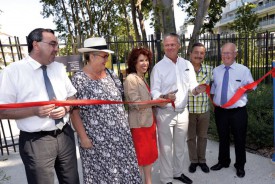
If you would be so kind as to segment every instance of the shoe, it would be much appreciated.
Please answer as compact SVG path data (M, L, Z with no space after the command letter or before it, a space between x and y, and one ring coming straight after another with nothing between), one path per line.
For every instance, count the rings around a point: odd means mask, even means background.
M200 166L202 171L205 173L209 173L209 168L206 163L199 163L198 165Z
M211 167L210 169L215 171L219 170L223 168L227 168L230 166L228 165L224 165L220 163L217 163L217 164Z
M174 177L174 179L180 180L182 182L188 184L192 184L192 180L183 174L182 173L180 177Z
M236 174L239 178L243 178L245 175L245 170L240 168L237 168L236 170Z
M172 182L168 182L167 184L172 184Z
M239 178L243 178L245 175L245 170L241 167L237 167L237 166L235 163L234 166L236 169L236 174Z
M190 173L194 173L196 170L197 165L198 167L198 163L191 163L189 167L189 171Z

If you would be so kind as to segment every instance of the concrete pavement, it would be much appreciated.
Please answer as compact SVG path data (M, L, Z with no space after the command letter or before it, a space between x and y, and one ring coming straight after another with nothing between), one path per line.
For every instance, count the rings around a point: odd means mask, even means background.
M235 169L233 165L235 160L234 147L231 147L231 158L232 162L229 168L224 168L219 171L210 171L210 173L203 173L199 167L197 167L197 171L192 174L188 172L188 168L190 163L188 158L187 145L186 147L185 156L184 165L185 163L184 174L192 179L194 184L255 184L275 184L275 165L271 163L271 159L267 158L251 153L247 153L247 163L245 167L246 174L244 178L238 178L236 175ZM10 147L10 155L7 155L4 151L4 156L0 156L0 171L3 170L8 176L12 176L8 182L4 182L3 184L25 184L27 183L23 164L19 155L17 146L17 152L15 152ZM207 163L209 167L217 163L218 151L218 143L210 140L209 139L207 147ZM160 184L159 175L159 164L157 160L153 167L153 184ZM78 154L79 173L82 181L82 175L81 162ZM182 184L182 183L174 179L173 184ZM18 130L14 129L15 135L19 136L18 135ZM58 184L57 179L54 183ZM1 180L1 174L0 177Z

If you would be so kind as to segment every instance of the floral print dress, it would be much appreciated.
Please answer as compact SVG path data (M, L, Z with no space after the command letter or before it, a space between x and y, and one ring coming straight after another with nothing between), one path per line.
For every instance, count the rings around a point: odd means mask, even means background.
M82 161L84 184L138 184L142 183L138 167L136 156L128 123L128 118L123 105L121 104L108 104L106 105L95 105L79 106L80 110L80 115L87 134L92 141L93 145L92 149L84 149L80 147L80 154ZM121 93L123 89L120 81L111 70L106 77L98 80L91 80L82 70L73 76L72 81L73 84L77 90L77 94L76 95L77 99L119 100L120 102L122 100Z

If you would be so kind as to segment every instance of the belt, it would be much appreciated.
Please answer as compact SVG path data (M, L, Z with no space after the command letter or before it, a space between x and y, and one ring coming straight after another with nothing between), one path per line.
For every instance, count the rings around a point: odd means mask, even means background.
M229 108L229 109L218 107L220 106L218 106L214 108L218 108L222 110L228 111L232 111L244 108L246 107L246 105L241 107Z
M49 135L55 137L63 132L68 125L68 123L66 123L63 127L62 129L58 129L50 131L46 131L32 132L26 132L21 130L20 133L31 135L39 135L43 136L42 135L44 136Z

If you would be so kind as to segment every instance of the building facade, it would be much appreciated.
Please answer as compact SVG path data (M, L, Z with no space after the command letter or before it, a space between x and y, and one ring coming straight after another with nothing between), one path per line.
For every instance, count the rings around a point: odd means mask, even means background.
M269 32L275 32L275 0L243 0L243 3L252 3L257 5L258 6L252 10L258 15L259 19L259 32L264 32L268 31ZM229 31L228 24L233 22L235 20L236 16L236 12L238 8L238 7L242 6L242 1L240 0L228 0L226 6L223 11L222 15L222 19L215 25L214 32L219 34L223 34L232 33L230 29Z

